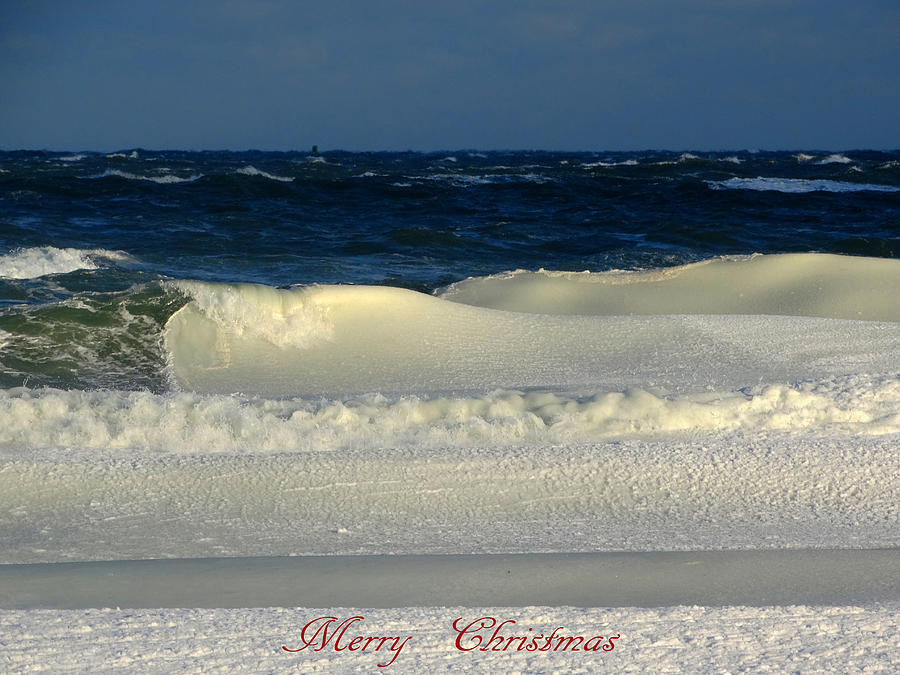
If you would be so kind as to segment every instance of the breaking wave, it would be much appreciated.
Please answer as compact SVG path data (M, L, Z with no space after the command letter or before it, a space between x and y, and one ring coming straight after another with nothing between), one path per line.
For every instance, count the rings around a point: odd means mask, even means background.
M235 172L242 175L262 177L271 180L282 182L290 182L294 181L294 177L289 177L276 175L260 170L251 165L248 165L236 170Z
M196 181L203 177L203 174L195 174L185 177L181 177L169 174L152 176L148 175L136 174L115 169L107 169L102 173L92 177L95 178L106 178L115 177L130 180L144 181L162 184L168 184L187 183Z
M0 277L19 279L29 279L54 274L61 274L83 269L98 269L100 261L113 262L128 262L134 259L120 251L112 251L101 249L86 250L70 248L58 248L49 246L17 249L0 257Z

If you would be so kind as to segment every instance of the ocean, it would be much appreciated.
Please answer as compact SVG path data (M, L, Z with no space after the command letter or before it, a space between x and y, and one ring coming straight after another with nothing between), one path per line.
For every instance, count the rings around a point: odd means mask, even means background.
M704 604L777 605L897 602L900 510L900 151L714 152L203 152L130 149L114 153L0 152L0 562L9 576L0 593L10 631L56 618L27 613L34 607L107 607L66 590L118 573L136 593L129 606L156 607L149 579L197 607L231 607L206 567L190 568L190 559L240 558L256 572L289 555L308 567L313 556L334 556L313 585L336 602L362 555L395 589L359 600L368 607L429 606L409 612L440 653L442 607L466 604L441 579L498 555L516 555L543 605L571 604L584 580L613 579L587 596L598 607L616 587L642 588L637 562L540 586L564 565L550 555L635 555L638 562L671 567L650 573L660 589L607 602L624 607ZM285 614L227 616L221 612L175 617L225 632L232 621L249 621L243 659L254 662L253 627L290 620ZM780 608L722 611L740 638L745 620L802 632ZM41 563L91 563L114 567L65 568L55 595L33 583ZM491 602L519 606L528 598L499 570ZM652 625L670 632L697 614L688 609L653 614ZM698 575L677 589L676 555L697 554ZM741 592L722 599L704 585L704 565ZM77 620L125 640L109 617L85 614ZM885 637L896 624L894 609L868 615ZM636 611L615 613L624 633L650 615ZM256 587L236 570L234 597L253 598ZM632 665L653 669L668 661L648 652ZM755 572L798 551L796 555L772 577ZM862 665L896 657L876 644ZM167 615L139 615L142 636ZM817 633L806 635L825 659L831 644ZM172 568L127 566L135 560L171 562ZM300 583L283 602L303 606ZM394 557L415 571L391 573ZM600 620L569 608L572 621ZM191 654L182 630L169 634ZM556 621L532 608L533 621ZM278 651L264 657L279 668Z

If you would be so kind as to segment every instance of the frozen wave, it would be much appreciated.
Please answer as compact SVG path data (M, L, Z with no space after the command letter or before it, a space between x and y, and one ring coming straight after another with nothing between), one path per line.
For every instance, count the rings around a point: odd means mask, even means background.
M209 393L241 393L268 396L344 395L373 392L413 394L479 390L537 388L556 390L620 391L632 387L655 387L678 393L737 388L759 382L790 382L858 372L881 373L900 371L900 309L894 295L883 297L871 288L862 296L839 287L834 298L824 293L818 308L832 316L849 311L866 319L890 319L891 323L796 316L760 316L794 300L789 287L783 294L761 292L756 298L757 315L710 315L722 289L694 309L698 315L685 315L690 300L682 300L681 315L622 316L602 307L603 285L575 285L575 298L592 306L591 291L600 292L599 313L589 316L533 314L484 307L464 303L393 287L334 286L282 289L251 285L195 284L187 290L195 297L171 317L165 327L164 342L173 378L184 389ZM501 303L530 295L515 288L500 293ZM840 300L847 299L868 302L844 307ZM559 312L574 309L560 301ZM623 294L639 296L625 285ZM890 273L881 283L892 284ZM675 285L674 297L683 296ZM577 298L587 291L587 301Z
M900 288L900 260L807 253L724 257L681 266L636 271L574 272L540 270L535 272L520 270L484 277L473 277L450 285L437 292L438 297L455 302L507 311L562 315L594 315L721 314L816 316L830 318L900 321L900 302L895 289Z

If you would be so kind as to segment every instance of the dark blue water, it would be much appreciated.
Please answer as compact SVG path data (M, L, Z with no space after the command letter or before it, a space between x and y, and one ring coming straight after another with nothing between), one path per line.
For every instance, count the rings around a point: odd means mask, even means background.
M873 152L583 153L524 152L380 153L163 152L131 150L116 154L32 152L0 152L0 332L0 385L119 386L159 388L159 359L154 347L160 326L186 300L164 288L165 278L286 285L308 283L386 284L427 291L463 278L515 269L600 270L672 266L725 254L817 252L900 258L900 152ZM90 265L64 265L58 255L81 251ZM48 267L39 269L27 261L32 254L49 258ZM101 374L86 371L88 362L105 362Z

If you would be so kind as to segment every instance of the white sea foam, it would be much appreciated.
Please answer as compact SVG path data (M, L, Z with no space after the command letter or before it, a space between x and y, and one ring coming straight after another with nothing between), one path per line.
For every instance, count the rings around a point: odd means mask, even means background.
M301 291L280 289L251 284L231 285L200 282L178 281L170 285L191 297L192 303L181 312L175 322L185 321L189 315L201 322L211 322L216 325L207 328L226 333L231 336L259 339L273 346L304 348L321 341L330 339L333 327L328 318L328 308L319 303L316 294Z
M798 153L792 156L799 162L803 163L807 162L815 158L815 156L804 153Z
M131 180L146 181L161 184L166 184L187 183L196 181L203 177L203 174L195 174L185 177L181 177L169 174L165 175L148 175L136 174L115 169L107 169L102 173L91 177L94 178L101 178L116 177Z
M181 393L161 395L139 392L32 390L0 390L0 446L9 449L123 449L169 453L280 452L334 450L350 448L451 447L577 442L688 431L819 430L824 432L873 435L900 433L900 379L854 376L811 382L757 386L740 391L666 396L639 389L582 396L549 392L499 391L481 396L424 398L415 396L390 399L379 394L340 400L260 400Z
M98 261L127 262L134 260L122 251L112 251L101 249L86 250L70 248L59 248L47 246L17 249L0 257L0 277L23 279L34 278L47 275L67 273L80 269L98 269Z
M247 166L237 169L236 173L244 175L263 177L272 180L282 182L290 182L295 181L293 177L280 176L268 173L260 170L251 165L247 165Z
M830 154L816 163L820 165L833 164L850 164L853 160L842 154Z
M840 193L865 191L894 192L900 191L900 187L887 185L864 183L857 183L824 179L806 179L763 177L751 178L741 178L736 177L721 181L706 181L711 189L737 189L761 191L775 191L787 193L806 193L819 191Z
M68 162L76 162L82 160L86 158L85 154L78 153L78 154L57 157L56 159L59 161Z
M729 156L721 159L720 161L736 164L740 164L744 162L744 160L736 156Z

